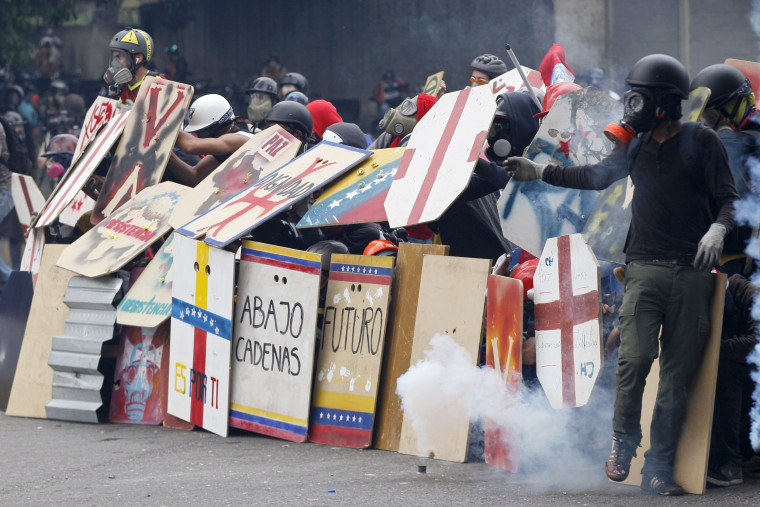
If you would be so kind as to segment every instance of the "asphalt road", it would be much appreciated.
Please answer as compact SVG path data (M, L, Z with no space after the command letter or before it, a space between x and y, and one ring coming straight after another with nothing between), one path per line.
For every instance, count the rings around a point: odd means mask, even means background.
M479 461L460 464L420 458L381 450L356 450L309 443L297 444L240 431L226 438L201 430L187 432L160 427L124 424L94 425L10 417L0 413L0 505L423 505L699 505L760 505L760 474L745 476L744 485L708 490L706 495L690 495L674 498L657 498L643 494L639 488L608 482L603 472L603 460L596 466L555 468L549 473L533 470L510 474ZM420 464L427 466L427 473L417 473Z

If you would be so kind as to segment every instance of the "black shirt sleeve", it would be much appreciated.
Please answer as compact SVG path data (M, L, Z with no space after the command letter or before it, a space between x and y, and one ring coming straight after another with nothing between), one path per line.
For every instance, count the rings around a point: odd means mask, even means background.
M565 167L552 164L546 166L542 175L542 180L553 185L569 188L592 190L601 190L606 188L614 182L629 175L628 161L625 147L615 146L612 151L607 157L597 164Z

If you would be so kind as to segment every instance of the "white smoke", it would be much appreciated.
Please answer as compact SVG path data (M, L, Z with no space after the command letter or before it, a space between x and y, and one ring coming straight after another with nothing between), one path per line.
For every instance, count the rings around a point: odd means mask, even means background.
M487 419L504 426L516 441L508 441L509 446L516 446L519 454L519 472L529 472L538 479L533 486L542 490L586 490L589 486L606 484L602 465L609 451L611 436L612 394L601 386L596 386L590 406L575 409L553 410L541 388L525 389L518 398L509 393L501 376L491 368L474 366L468 352L447 335L436 335L431 341L431 349L426 350L425 359L412 366L397 382L397 393L401 398L405 417L410 420L418 438L418 448L423 449L434 448L433 442L445 439L455 430L451 425L449 414L469 413L472 426L483 428ZM470 449L481 449L478 458L482 460L482 442L470 442Z

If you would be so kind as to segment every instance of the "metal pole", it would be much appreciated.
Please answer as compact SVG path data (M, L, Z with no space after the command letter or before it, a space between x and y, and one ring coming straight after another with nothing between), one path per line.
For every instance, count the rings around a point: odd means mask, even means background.
M542 109L542 104L538 99L524 72L515 55L509 44L505 44L505 48L512 62L515 66L524 83L527 88L529 95L534 102L541 111Z

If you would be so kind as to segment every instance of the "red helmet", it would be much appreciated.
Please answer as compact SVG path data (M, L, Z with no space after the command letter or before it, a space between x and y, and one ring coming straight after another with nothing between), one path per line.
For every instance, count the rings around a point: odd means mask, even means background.
M547 87L546 90L543 102L543 111L533 116L536 118L542 118L547 115L558 97L563 94L573 92L582 89L582 86L571 82L558 82Z
M538 265L539 259L537 258L533 258L518 265L512 274L512 278L522 281L523 287L524 299L528 299L527 291L533 288L533 278Z
M387 255L385 256L394 255L398 250L398 248L392 241L383 239L381 240L374 240L368 243L363 252L363 255Z

